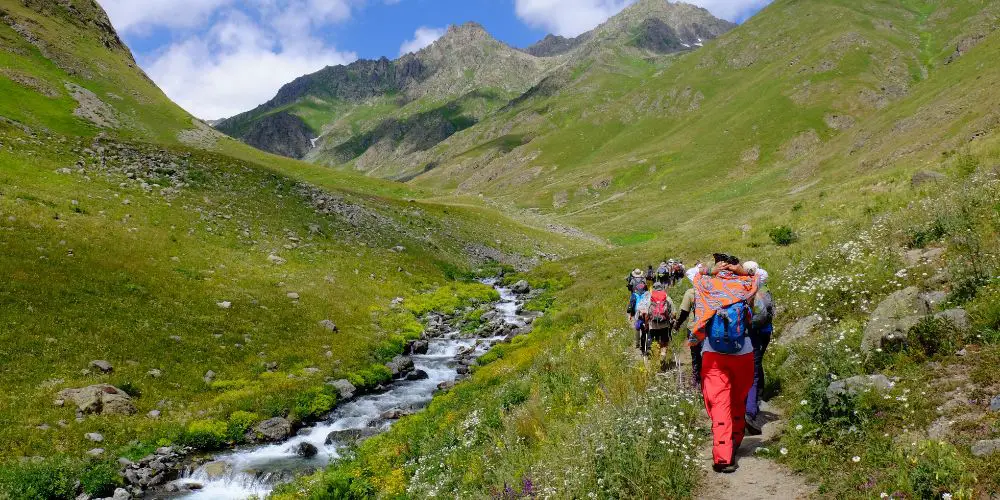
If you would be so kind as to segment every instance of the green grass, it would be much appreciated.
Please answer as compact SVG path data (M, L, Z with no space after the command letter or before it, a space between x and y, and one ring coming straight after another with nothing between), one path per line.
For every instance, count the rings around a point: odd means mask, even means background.
M469 246L487 246L528 261L543 252L561 257L519 276L546 290L524 307L547 312L532 331L480 359L471 378L333 466L282 490L281 496L428 496L432 493L477 497L533 491L565 497L691 497L702 475L687 456L707 437L698 398L656 377L631 357L622 278L626 271L667 255L693 262L721 250L763 263L781 307L778 329L817 311L829 320L819 336L787 349L776 346L767 369L790 421L773 458L809 475L827 496L872 496L899 491L912 496L996 492L996 460L971 458L969 444L996 436L993 415L975 420L942 446L918 436L937 416L941 393L926 389L950 373L966 373L983 398L993 386L1000 321L996 275L997 199L991 171L1000 159L1000 144L988 119L994 97L996 36L945 67L954 40L984 18L982 2L779 2L714 44L680 57L640 61L618 51L569 66L566 91L501 107L510 96L489 93L460 100L417 99L403 106L388 98L342 111L335 103L299 103L295 111L314 127L336 118L331 134L363 135L388 115L403 118L443 108L449 120L480 120L427 153L442 153L442 164L404 185L268 155L224 138L206 150L181 146L176 135L192 122L115 52L59 15L41 16L20 5L3 7L36 22L42 36L78 59L107 67L92 79L70 75L6 27L1 28L0 68L26 73L63 94L50 98L0 73L0 114L33 130L0 124L0 270L9 279L0 291L0 441L8 453L0 468L0 487L13 497L75 497L74 481L103 495L114 482L113 457L140 457L161 445L182 442L212 449L237 444L252 423L276 415L313 419L336 403L323 379L341 376L368 388L386 380L384 361L420 332L419 316L494 299L493 290L467 281L472 275L510 269L512 263L469 262ZM967 307L975 329L962 339L935 323L923 324L903 352L865 358L856 350L867 313L888 293L922 280L936 268L899 274L901 249L947 246L951 304ZM163 148L189 171L187 185L171 198L145 191L120 170L99 168L87 152L99 130L70 114L76 105L61 86L67 80L89 87L128 119L103 144L127 142L147 156ZM58 389L109 382L137 394L137 416L74 420L72 408L51 405ZM829 379L875 372L900 378L889 399L868 395L832 404L823 395ZM888 69L906 76L907 93L874 110L855 99L863 89L878 89ZM320 188L367 218L317 214L296 187L301 181ZM543 227L555 219L609 237L613 248L558 236ZM847 32L857 32L869 45L851 44L832 70L807 74ZM85 432L103 432L109 463L85 458ZM909 179L917 168L947 173L943 182L914 187ZM827 113L853 115L855 127L838 132L826 126ZM91 359L107 359L116 367L112 375L83 374ZM87 173L56 174L83 155ZM504 207L537 209L528 224ZM383 172L394 176L409 169L402 158ZM335 334L317 325L328 317L339 325ZM970 346L966 359L951 354L960 344ZM143 416L153 408L164 411L159 421ZM282 266L267 262L271 252L287 260ZM880 29L874 20L891 20L894 31ZM552 207L557 193L565 193L566 205ZM395 297L404 297L403 308L387 307ZM898 50L901 67L886 66ZM757 161L742 160L756 145ZM795 158L797 136L805 152ZM679 301L684 286L669 291Z

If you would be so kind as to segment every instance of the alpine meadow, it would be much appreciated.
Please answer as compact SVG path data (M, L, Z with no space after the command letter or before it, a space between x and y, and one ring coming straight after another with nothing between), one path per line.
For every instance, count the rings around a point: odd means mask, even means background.
M413 53L325 68L287 83L265 104L211 124L177 106L145 73L97 0L0 0L0 499L195 498L761 498L1000 499L1000 23L1000 2L985 0L776 0L738 25L685 2L637 0L576 38L550 35L527 47L511 47L472 19L455 20L441 38ZM774 301L774 338L762 359L760 436L747 435L724 474L712 450L719 445L688 346L688 327L673 324L664 366L636 347L630 275L676 259L694 271L723 254L760 264ZM664 287L676 312L703 275L690 274Z

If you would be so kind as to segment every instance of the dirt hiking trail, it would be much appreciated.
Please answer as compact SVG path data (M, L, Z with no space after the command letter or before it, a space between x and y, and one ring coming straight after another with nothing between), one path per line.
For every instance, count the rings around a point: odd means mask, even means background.
M712 463L711 440L700 450L699 459L704 465L706 472L700 488L693 497L698 499L717 500L747 500L780 499L785 500L810 498L815 495L816 487L808 483L805 478L793 472L786 467L769 459L754 456L754 450L760 447L774 447L783 425L782 417L773 406L762 403L759 419L766 422L761 436L746 436L737 455L738 471L731 474L716 473L711 469Z

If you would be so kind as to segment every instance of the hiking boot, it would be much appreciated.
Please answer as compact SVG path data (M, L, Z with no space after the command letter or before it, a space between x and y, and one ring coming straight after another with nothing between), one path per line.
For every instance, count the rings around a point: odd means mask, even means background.
M746 435L753 436L758 436L762 434L762 427L758 426L753 418L746 414L745 419L745 431Z
M715 463L712 468L715 472L728 474L736 472L740 467L734 463L730 464Z

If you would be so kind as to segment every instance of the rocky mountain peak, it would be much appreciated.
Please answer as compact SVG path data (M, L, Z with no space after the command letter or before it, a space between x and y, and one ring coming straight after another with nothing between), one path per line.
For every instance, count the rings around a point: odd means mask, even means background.
M421 51L422 52L435 49L440 50L460 50L471 45L479 46L484 44L492 44L501 45L501 43L492 37L481 24L474 22L468 22L463 24L451 25L442 37L426 48Z

